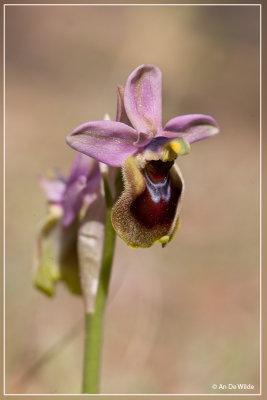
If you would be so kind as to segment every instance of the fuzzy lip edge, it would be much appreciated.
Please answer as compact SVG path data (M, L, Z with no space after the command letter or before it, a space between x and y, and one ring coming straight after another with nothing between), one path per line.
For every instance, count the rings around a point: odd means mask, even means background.
M112 216L114 210L124 194L125 190L129 190L129 182L125 183L125 177L123 173L124 178L123 179L124 185L122 190L119 196L113 206L112 209L111 219L112 225L116 233L127 245L129 247L133 249L142 248L151 248L154 244L159 243L164 247L176 236L179 230L180 226L180 218L179 218L183 202L184 197L185 187L184 180L180 169L178 165L174 161L174 163L170 169L170 171L173 169L176 176L179 180L181 185L181 190L177 204L175 215L172 223L167 233L158 239L154 240L149 246L140 244L138 245L134 245L129 243L122 233L119 232L114 223ZM145 186L140 193L141 194L145 190ZM125 185L128 185L128 189L125 189ZM141 172L143 176L143 172L139 171ZM140 167L137 168L140 170ZM167 236L168 240L166 241ZM165 239L162 241L160 240Z

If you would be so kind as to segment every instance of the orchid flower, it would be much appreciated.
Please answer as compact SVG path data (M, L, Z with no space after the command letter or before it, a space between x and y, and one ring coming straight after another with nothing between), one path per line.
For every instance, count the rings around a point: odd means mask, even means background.
M69 177L65 179L58 172L51 177L40 177L39 182L46 195L48 202L48 215L39 233L37 244L37 255L34 282L36 286L50 296L54 294L55 283L60 280L65 281L70 291L80 295L82 290L87 312L92 312L94 308L94 300L97 288L99 272L101 262L104 232L105 212L105 202L100 183L101 179L99 164L93 159L78 152L75 158Z
M74 149L110 166L122 168L124 187L121 195L113 207L112 218L113 227L119 236L131 247L149 247L158 241L164 245L173 238L179 227L179 218L184 192L184 182L179 168L175 163L177 156L188 154L192 143L213 136L219 132L217 123L211 116L200 114L192 114L175 117L162 126L162 78L160 69L153 65L147 64L140 66L133 71L128 78L125 87L118 86L118 104L116 121L97 121L87 122L77 127L66 139L68 144Z

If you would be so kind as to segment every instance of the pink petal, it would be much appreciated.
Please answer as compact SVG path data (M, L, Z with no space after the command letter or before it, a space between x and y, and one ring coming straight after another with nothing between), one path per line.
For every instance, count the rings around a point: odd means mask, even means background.
M185 138L189 143L193 143L200 140L204 139L219 133L219 128L217 123L215 119L210 116L201 114L189 114L176 117L167 122L164 128L164 132L159 136L162 136L170 138L181 137Z
M124 93L124 104L127 115L133 126L140 132L152 133L155 135L162 130L162 78L160 69L153 65L147 64L140 66L131 73L126 83Z
M114 121L106 120L104 121L95 121L84 123L73 131L66 139L67 143L73 148L99 161L115 167L120 167L126 158L136 153L139 149L133 144L138 140L139 136L136 130L120 122Z
M64 197L63 205L64 209L64 213L63 226L67 226L71 224L78 214L82 206L83 202L83 192L86 186L86 176L80 176L79 178L70 185L68 187L66 190Z
M74 160L67 186L64 196L63 204L64 210L64 214L63 225L66 226L70 225L79 213L86 200L87 208L95 198L95 193L97 190L101 179L101 175L99 165L97 161L81 153L78 153Z
M72 165L68 180L67 181L67 185L70 185L75 181L81 176L87 176L90 172L92 170L95 168L95 160L79 152L78 151Z

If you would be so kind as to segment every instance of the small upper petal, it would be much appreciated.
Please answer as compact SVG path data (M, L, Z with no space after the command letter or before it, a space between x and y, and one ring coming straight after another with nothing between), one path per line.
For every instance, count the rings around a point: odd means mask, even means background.
M116 121L126 123L124 124L130 125L132 125L131 124L126 113L124 105L124 90L123 86L119 85L117 87L117 106Z
M106 120L104 121L95 121L84 123L73 131L66 139L67 143L73 148L99 161L115 167L121 166L126 158L136 153L138 149L134 144L138 139L138 134L135 129L132 128L123 123L115 121Z
M171 138L178 137L182 137L186 139L189 143L193 143L200 140L204 139L219 133L219 128L217 123L215 119L210 116L202 114L189 114L176 117L167 122L164 129L162 136Z
M160 69L154 65L146 64L140 66L131 73L126 83L124 93L124 104L127 115L133 126L140 132L151 132L155 135L161 131L162 127L162 77Z

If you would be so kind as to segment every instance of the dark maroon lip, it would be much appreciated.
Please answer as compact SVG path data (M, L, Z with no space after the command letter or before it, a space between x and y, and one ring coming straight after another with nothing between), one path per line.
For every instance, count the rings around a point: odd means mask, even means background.
M161 160L152 160L148 162L147 163L144 169L147 174L151 180L155 183L160 182L162 182L168 174L170 169L173 165L175 161L168 161L164 162Z
M170 229L176 214L178 203L182 190L182 185L177 185L171 177L170 170L173 165L173 162L163 162L159 160L155 161L153 160L148 163L144 169L143 173L146 185L144 190L134 201L131 206L131 212L138 222L147 228L152 228L159 225L161 226L165 226L167 230Z

